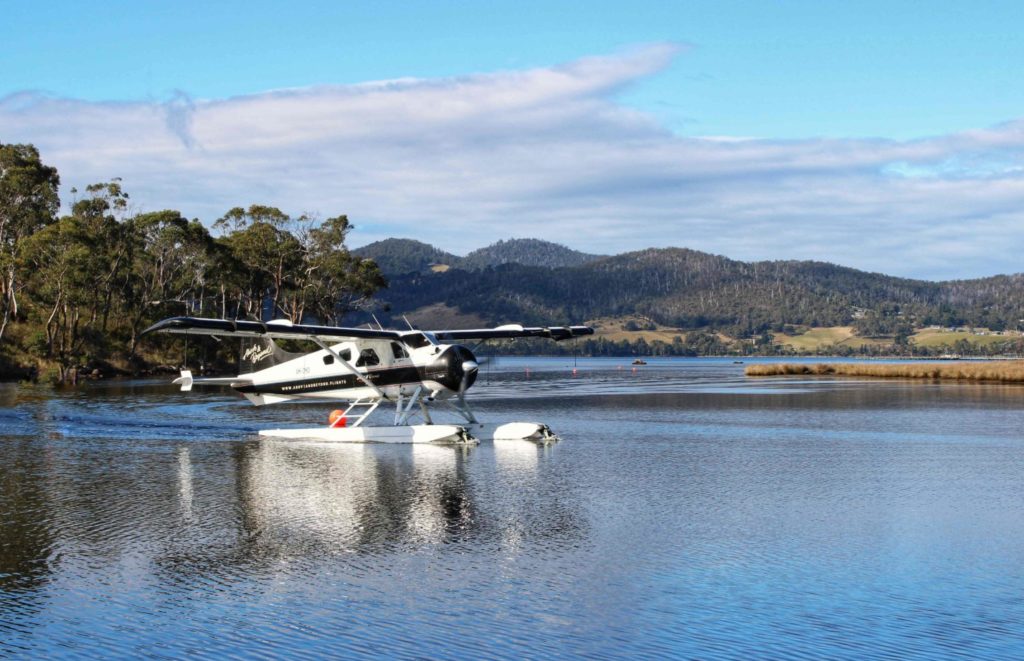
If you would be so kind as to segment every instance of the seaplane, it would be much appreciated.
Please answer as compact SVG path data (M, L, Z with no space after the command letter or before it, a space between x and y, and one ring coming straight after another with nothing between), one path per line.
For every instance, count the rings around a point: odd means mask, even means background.
M527 440L548 444L558 438L546 424L531 422L482 423L476 418L465 396L475 382L481 365L471 348L461 343L520 338L549 338L557 342L594 333L588 326L532 327L505 325L487 329L453 330L396 330L365 328L294 324L287 320L260 321L186 317L173 317L158 322L142 332L240 338L239 375L231 377L197 377L185 368L173 382L186 392L197 386L229 387L257 406L291 402L344 402L348 407L331 411L327 427L260 430L261 437L347 442L412 443L477 443L481 440ZM384 403L394 404L394 424L373 426L364 423ZM275 340L297 340L311 342L319 348L302 354L286 351ZM435 424L435 414L442 409L455 416L457 424Z

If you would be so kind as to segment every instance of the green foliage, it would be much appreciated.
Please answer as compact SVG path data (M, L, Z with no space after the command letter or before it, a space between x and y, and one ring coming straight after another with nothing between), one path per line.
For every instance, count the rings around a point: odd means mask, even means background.
M781 261L746 263L691 250L671 248L639 251L596 260L576 267L553 269L507 264L470 273L456 268L444 273L412 274L394 278L383 300L395 318L423 306L442 303L493 322L514 320L529 324L572 323L603 317L649 318L660 325L688 330L720 331L732 337L764 340L764 333L823 326L855 326L862 336L908 340L908 329L934 324L1016 329L1024 315L1024 274L965 281L931 282L897 278L816 262Z
M430 266L438 264L451 265L458 263L458 257L422 242L410 239L390 238L366 245L352 251L354 255L375 261L383 273L389 276L420 273L428 270Z
M375 261L351 254L345 247L345 239L352 228L346 216L337 216L326 220L317 227L311 228L305 235L301 245L303 257L301 267L296 271L295 292L286 308L292 321L299 321L309 314L325 324L337 324L346 313L360 307L378 290L388 285Z
M0 340L2 340L9 322L19 317L18 293L22 287L22 274L18 267L18 252L20 241L54 221L59 205L58 193L59 177L56 169L42 164L38 151L33 145L5 145L0 142L0 304L2 311L0 322Z
M534 239L516 239L499 241L489 246L476 250L461 258L419 241L393 238L372 243L355 250L355 254L372 259L378 263L384 273L393 276L425 273L433 265L445 265L464 271L477 271L505 264L519 264L527 267L552 268L575 267L601 258L601 256L583 253L555 243Z
M600 258L602 256L583 253L555 243L534 239L513 239L500 241L496 243L469 253L456 264L457 268L469 271L480 270L508 263L514 263L529 267L554 268L573 267L582 265Z
M51 365L58 380L65 380L80 366L135 360L140 331L157 319L175 315L270 318L285 315L295 322L313 320L334 323L346 312L360 306L386 283L373 261L352 256L344 245L351 226L344 215L318 222L305 216L294 218L271 206L233 207L214 226L221 234L214 238L200 221L187 219L174 209L131 215L128 196L118 180L90 185L73 201L70 214L58 219L57 172L41 163L33 146L0 144L0 255L4 271L4 317L0 338L10 319L18 324L18 341L0 345L7 358L36 358L47 371ZM19 291L24 304L16 308Z

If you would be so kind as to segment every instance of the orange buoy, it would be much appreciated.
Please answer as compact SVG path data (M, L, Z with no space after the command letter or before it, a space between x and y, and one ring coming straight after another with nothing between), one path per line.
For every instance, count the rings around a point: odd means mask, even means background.
M329 415L329 426L332 428L341 428L346 427L347 421L343 410L333 410Z

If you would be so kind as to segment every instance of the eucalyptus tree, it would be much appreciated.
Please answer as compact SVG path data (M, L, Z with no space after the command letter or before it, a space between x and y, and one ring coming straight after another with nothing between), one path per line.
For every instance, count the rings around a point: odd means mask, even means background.
M58 188L59 178L56 168L44 165L36 148L32 145L0 143L0 274L0 304L2 311L0 322L0 340L2 338L9 322L18 316L18 292L23 287L22 274L18 267L17 253L20 243L34 232L54 222L59 206Z
M75 202L71 214L41 228L22 240L18 248L18 262L27 274L26 288L34 305L44 336L42 346L34 347L46 358L58 362L62 381L66 379L70 369L89 354L96 356L105 353L108 325L115 307L122 305L124 293L129 284L132 252L126 237L126 225L116 217L126 209L128 196L116 181L88 186L86 197Z
M380 289L388 285L375 261L354 256L344 244L352 227L346 215L340 215L325 220L317 225L305 229L301 236L303 259L295 281L295 287L284 310L292 322L300 322L309 314L322 323L337 324L345 314L361 306Z
M213 240L204 225L197 220L188 221L177 210L166 210L136 215L127 220L125 230L132 251L131 270L123 298L124 311L129 324L129 356L134 356L140 332L144 325L156 318L202 310L202 302L214 277L215 254Z
M27 237L19 247L19 262L28 275L27 286L37 324L42 328L42 337L32 343L31 350L41 358L58 361L60 369L60 380L64 382L68 370L81 353L86 339L82 331L82 310L93 295L81 266L88 260L90 245L76 219L67 215L55 223L48 225Z
M262 317L263 302L269 296L272 307L276 313L290 278L301 266L302 256L302 245L288 227L296 221L279 209L261 205L252 205L246 209L236 207L230 210L214 224L214 228L228 233L219 238L244 269L241 288L238 292L239 313L258 318Z
M129 195L121 188L120 179L115 178L108 182L93 184L86 187L86 196L73 204L71 217L78 225L80 234L92 247L81 266L82 276L90 283L93 297L88 309L90 327L97 325L103 334L108 330L111 313L123 301L126 292L132 285L131 265L134 258L134 245L131 239L130 226L127 222Z
M293 217L274 207L253 205L247 208L234 207L215 223L214 228L225 233L217 240L230 254L221 257L226 268L221 271L223 278L236 282L237 300L236 314L262 318L264 300L270 303L272 316L282 313L296 324L311 316L324 323L337 323L345 313L359 306L387 283L374 261L353 256L344 243L352 227L344 214L320 221L305 215ZM224 292L228 289L226 282L222 287L222 309L227 307Z

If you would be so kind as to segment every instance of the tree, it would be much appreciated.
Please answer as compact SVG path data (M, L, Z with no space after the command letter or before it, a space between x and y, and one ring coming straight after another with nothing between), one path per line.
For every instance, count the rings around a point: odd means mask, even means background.
M89 280L93 297L89 305L90 327L99 321L101 331L105 333L108 329L109 320L116 303L121 302L132 283L131 264L134 258L134 246L130 236L130 227L123 221L128 209L129 195L122 189L119 177L107 182L92 184L85 188L88 196L74 203L71 216L77 224L79 236L91 247L80 269L83 276Z
M908 348L911 343L910 339L914 332L913 328L909 323L901 322L896 324L894 331L894 345L902 349Z
M21 287L21 279L18 267L17 252L19 243L34 232L54 221L59 207L58 187L59 177L56 168L44 165L36 148L31 145L0 145L0 275L0 304L2 311L0 322L0 339L2 339L9 321L19 313L17 293Z
M247 315L262 318L262 304L269 294L273 315L277 312L290 275L300 268L302 257L302 245L288 227L296 221L305 221L304 217L294 220L276 208L253 204L247 210L236 206L215 223L215 229L231 229L230 233L219 239L245 268L244 290L238 293Z
M380 289L388 284L374 260L360 258L351 254L345 245L345 240L352 227L346 216L342 215L326 219L319 226L309 229L303 236L303 263L290 304L286 311L293 322L301 322L306 314L312 314L322 323L337 324L346 313L358 308Z
M89 284L80 266L88 260L89 246L75 217L67 216L29 236L20 246L19 261L29 275L27 287L36 305L45 336L44 344L37 348L43 358L54 359L59 363L61 383L67 379L69 369L78 358L83 347L83 335L81 331L81 310L90 296Z
M128 197L116 180L108 183L91 185L86 189L90 196L75 202L71 214L35 232L22 241L18 250L19 263L29 273L27 287L37 305L45 334L43 357L56 360L60 368L60 379L65 382L72 368L91 352L95 358L104 353L108 340L108 324L115 306L122 306L125 292L131 281L130 265L133 255L124 224L113 215L126 209Z
M138 215L126 221L126 232L132 244L131 278L124 292L125 311L130 324L129 356L134 356L140 332L145 320L177 313L188 313L195 305L201 308L214 261L212 236L198 220L188 221L178 211L166 210Z

